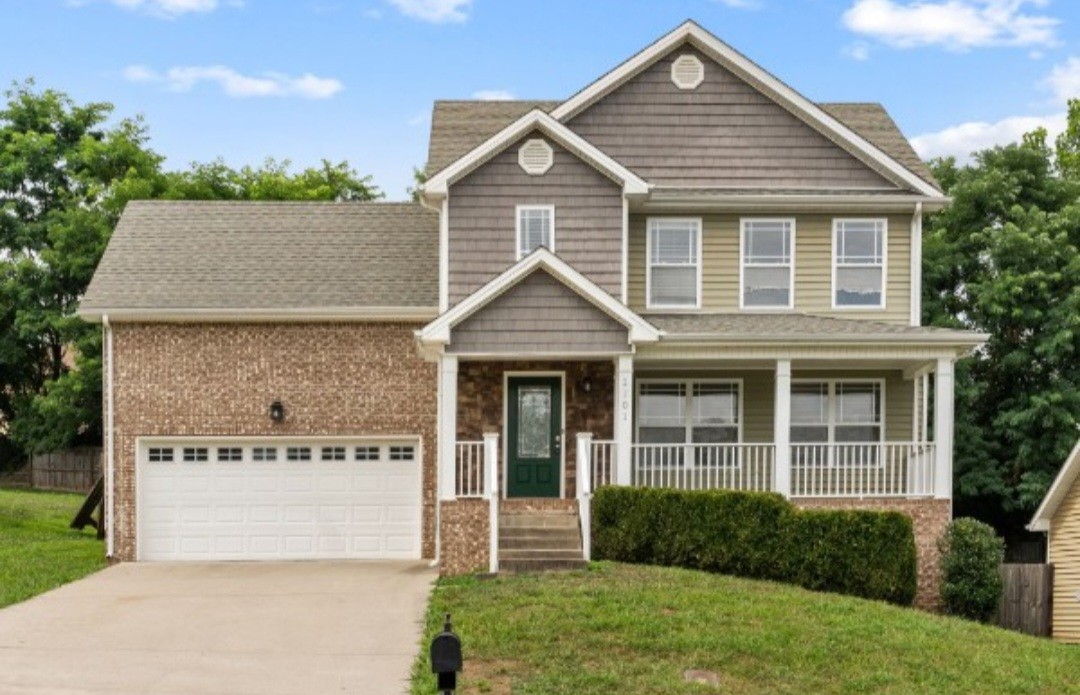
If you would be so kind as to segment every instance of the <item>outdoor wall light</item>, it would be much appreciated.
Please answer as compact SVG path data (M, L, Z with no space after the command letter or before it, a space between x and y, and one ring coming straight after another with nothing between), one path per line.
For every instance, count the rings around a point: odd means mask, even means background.
M591 392L592 384L590 379L587 375L580 380L578 385L582 392L587 394Z
M279 423L283 421L285 416L285 410L284 406L280 400L276 400L269 406L269 415L271 420L276 423Z

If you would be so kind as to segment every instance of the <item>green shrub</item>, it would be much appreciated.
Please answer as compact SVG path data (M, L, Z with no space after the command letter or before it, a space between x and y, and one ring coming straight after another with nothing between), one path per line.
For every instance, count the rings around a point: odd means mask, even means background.
M999 567L1004 560L1005 543L989 525L970 518L962 518L952 521L938 543L942 558L942 573L941 596L945 613L983 622L989 622L996 614L1003 588Z
M909 517L892 512L800 510L777 494L724 491L682 491L667 489L607 487L598 490L592 501L593 554L597 558L635 563L679 566L739 576L793 583L812 589L847 594L907 605L914 601L916 577L916 555L913 531Z

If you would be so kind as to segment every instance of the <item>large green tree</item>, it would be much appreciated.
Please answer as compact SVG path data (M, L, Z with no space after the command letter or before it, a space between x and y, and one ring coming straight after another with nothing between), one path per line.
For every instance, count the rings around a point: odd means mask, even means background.
M991 334L986 346L972 358L961 363L957 373L956 492L958 509L982 516L1005 530L1013 530L1037 505L1078 435L1080 420L1080 157L1080 100L1070 103L1069 128L1051 148L1044 131L1032 132L1019 143L978 152L970 165L960 166L952 159L933 162L933 170L954 202L947 209L928 218L924 240L924 322L937 325L964 326Z

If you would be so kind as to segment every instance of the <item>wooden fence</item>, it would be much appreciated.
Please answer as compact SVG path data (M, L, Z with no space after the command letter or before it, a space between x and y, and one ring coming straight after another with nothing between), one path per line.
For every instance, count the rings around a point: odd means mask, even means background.
M85 447L69 450L35 455L31 457L29 465L31 487L38 489L68 491L85 493L93 488L102 471L102 448Z
M1003 583L1003 593L998 616L998 624L1002 627L1035 636L1048 637L1051 633L1052 590L1053 584L1053 566L1048 564L1004 564L999 567Z

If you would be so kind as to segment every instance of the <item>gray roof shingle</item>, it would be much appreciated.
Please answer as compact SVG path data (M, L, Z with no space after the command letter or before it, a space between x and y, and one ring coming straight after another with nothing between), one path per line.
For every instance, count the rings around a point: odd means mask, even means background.
M111 310L271 310L388 308L392 307L429 308L438 306L438 216L414 203L136 201L128 204L80 306L84 316Z
M794 313L728 313L688 314L646 314L642 316L663 332L666 338L675 340L692 336L743 341L795 340L803 342L879 338L892 342L915 341L944 342L962 344L977 344L985 337L966 331L932 327L918 327L901 324Z

